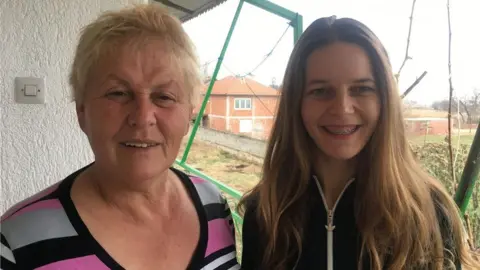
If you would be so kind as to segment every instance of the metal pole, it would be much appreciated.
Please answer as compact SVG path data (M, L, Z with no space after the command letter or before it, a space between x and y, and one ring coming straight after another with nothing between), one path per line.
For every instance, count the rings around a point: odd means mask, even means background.
M294 44L296 44L303 32L303 17L299 14L297 12L295 20L292 20L292 24L294 22L293 26L294 28Z
M201 107L196 118L192 131L187 144L181 160L182 165L187 160L189 152L200 123L206 106L212 90L214 84L222 63L227 49L232 35L242 8L244 0L240 0L238 5L233 19L228 33L221 52L217 62L216 66L207 90Z
M276 4L267 0L246 0L244 1L248 3L264 10L274 14L287 20L290 21L294 20L296 16L296 13L283 7Z
M469 153L462 175L458 188L455 195L455 200L461 211L464 215L466 210L474 189L475 183L478 177L480 170L480 124L479 122Z

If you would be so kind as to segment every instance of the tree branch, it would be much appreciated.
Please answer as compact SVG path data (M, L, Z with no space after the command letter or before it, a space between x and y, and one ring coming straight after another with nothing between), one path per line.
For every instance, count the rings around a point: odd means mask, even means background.
M470 215L466 214L464 216L467 231L467 235L468 237L467 242L470 248L473 250L475 249L475 239L473 234L471 225L469 216Z
M416 0L413 0L412 4L411 13L409 18L410 22L409 25L409 29L407 39L406 50L404 59L396 75L395 75L397 82L398 82L400 75L401 72L407 61L412 58L409 55L409 50L411 33L413 21L414 7L415 9Z
M448 57L449 91L449 96L448 119L448 140L450 171L454 187L456 184L456 180L454 171L453 160L452 140L451 131L451 112L452 108L453 86L452 80L451 57L451 42L452 34L451 30L450 7L450 0L447 0L447 7L448 29Z
M427 71L424 71L421 76L416 79L412 84L412 85L407 88L401 96L402 99L406 97L406 95L408 95L419 82L424 78L427 73Z

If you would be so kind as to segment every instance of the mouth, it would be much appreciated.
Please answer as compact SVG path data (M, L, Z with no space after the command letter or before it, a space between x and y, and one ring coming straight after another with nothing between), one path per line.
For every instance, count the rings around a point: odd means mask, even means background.
M145 149L158 146L160 145L160 143L153 141L146 140L144 141L138 141L134 140L136 141L129 141L121 142L120 144L123 146L132 148L136 148Z
M357 130L358 131L361 126L359 125L325 125L327 126L322 126L323 130L332 135L341 136L346 136L354 134Z

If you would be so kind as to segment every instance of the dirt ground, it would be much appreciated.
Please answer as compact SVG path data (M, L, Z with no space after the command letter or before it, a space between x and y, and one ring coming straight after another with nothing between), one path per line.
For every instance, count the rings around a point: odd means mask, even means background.
M213 178L242 193L251 189L260 179L262 166L261 159L256 159L251 156L198 140L195 140L192 146L187 160L187 164ZM417 138L411 141L415 144L423 144L426 142L434 142L443 140L444 136L438 138L430 136L426 138ZM237 226L236 237L238 258L241 258L241 226ZM472 143L473 136L462 136L460 143L468 145ZM236 207L236 200L225 194L230 206L233 211ZM182 157L186 142L180 148L179 158Z
M196 139L195 139L188 156L187 160L187 164L195 168L213 178L242 193L251 189L259 180L261 176L262 162L261 158L255 158L250 155L229 149L224 148ZM445 136L421 136L409 139L415 144L423 144L426 142L439 142L443 141ZM471 144L474 136L469 134L461 136L461 144ZM179 158L181 158L186 145L187 137L180 150ZM452 143L455 144L458 137L452 136Z
M261 165L258 161L254 161L244 154L236 154L211 144L206 143L198 140L195 140L190 150L187 160L187 164L215 179L242 193L243 193L249 190L259 181L261 173ZM186 143L184 143L180 150L179 159L182 156Z

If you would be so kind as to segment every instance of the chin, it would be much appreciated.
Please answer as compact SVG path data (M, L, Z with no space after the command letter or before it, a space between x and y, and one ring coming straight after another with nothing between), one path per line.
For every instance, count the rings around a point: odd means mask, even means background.
M352 159L356 157L357 155L357 153L352 153L354 154L348 153L331 153L333 154L326 153L327 156L333 159L341 161L347 161Z
M358 155L361 150L361 149L352 148L344 149L340 148L342 147L337 147L339 148L332 149L327 148L322 151L324 155L332 159L342 161L346 161L350 160L354 158Z

